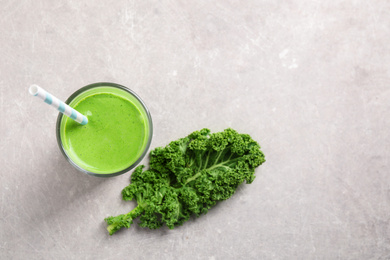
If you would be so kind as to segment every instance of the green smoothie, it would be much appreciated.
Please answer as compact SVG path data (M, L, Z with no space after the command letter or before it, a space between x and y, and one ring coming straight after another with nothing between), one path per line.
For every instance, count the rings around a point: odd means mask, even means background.
M61 140L63 149L68 157L79 167L89 172L100 174L109 174L119 172L128 168L137 161L147 148L149 137L149 123L147 115L139 101L124 90L102 86L82 94L70 102L70 106L74 108L88 118L88 124L83 126L71 119L64 116L61 123L60 132Z

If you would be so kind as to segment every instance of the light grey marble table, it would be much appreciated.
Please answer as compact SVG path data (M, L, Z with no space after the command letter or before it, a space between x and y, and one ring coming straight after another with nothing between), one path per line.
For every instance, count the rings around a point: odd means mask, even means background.
M0 244L0 259L365 259L390 259L390 2L386 0L322 1L240 1L234 0L202 1L96 1L2 0L0 14ZM219 204L206 215L192 220L177 229L146 230L135 225L112 236L108 236L103 219L110 215L124 213L134 207L135 203L121 201L120 191L128 184L130 172L115 178L104 179L83 175L67 163L58 149L55 134L56 111L28 94L29 84L37 83L64 100L81 86L100 81L116 82L131 88L143 98L151 110L155 131L151 148L162 146L193 131L206 127L216 132L228 127L250 135L261 144L268 161L256 171L257 177L251 185L242 185L232 198Z

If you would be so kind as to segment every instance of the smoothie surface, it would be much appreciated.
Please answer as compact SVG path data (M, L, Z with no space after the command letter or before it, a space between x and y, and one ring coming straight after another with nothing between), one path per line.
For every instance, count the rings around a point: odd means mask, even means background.
M88 117L88 124L83 126L68 118L64 118L65 121L62 139L63 146L65 151L72 160L82 168L95 173L110 173L123 170L130 166L137 160L144 149L146 141L146 120L142 115L138 108L130 101L117 95L109 93L99 93L88 96L74 105L75 109Z

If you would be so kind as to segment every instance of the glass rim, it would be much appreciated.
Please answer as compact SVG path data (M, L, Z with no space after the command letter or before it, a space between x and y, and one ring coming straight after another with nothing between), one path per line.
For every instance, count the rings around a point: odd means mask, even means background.
M137 160L128 167L122 170L111 173L97 173L91 172L82 168L75 163L66 153L63 146L61 139L61 123L64 115L60 111L57 118L56 127L56 134L57 142L61 152L67 161L74 167L78 170L84 173L92 176L101 177L112 177L120 175L125 173L136 167L141 161L144 158L150 147L153 135L153 127L152 118L150 112L145 103L135 92L128 88L122 85L116 83L108 82L97 82L85 86L79 89L69 96L69 98L65 102L67 105L79 95L84 92L91 89L99 87L111 87L121 89L127 92L135 98L140 103L146 114L149 125L149 132L144 150Z

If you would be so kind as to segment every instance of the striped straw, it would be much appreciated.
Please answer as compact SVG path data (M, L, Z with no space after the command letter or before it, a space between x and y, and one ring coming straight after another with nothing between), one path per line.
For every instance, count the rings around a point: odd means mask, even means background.
M30 86L29 91L30 95L36 96L43 100L44 100L44 102L52 106L62 113L71 118L82 125L84 125L88 123L88 121L87 117L83 115L63 102L46 91L40 87L35 84Z

